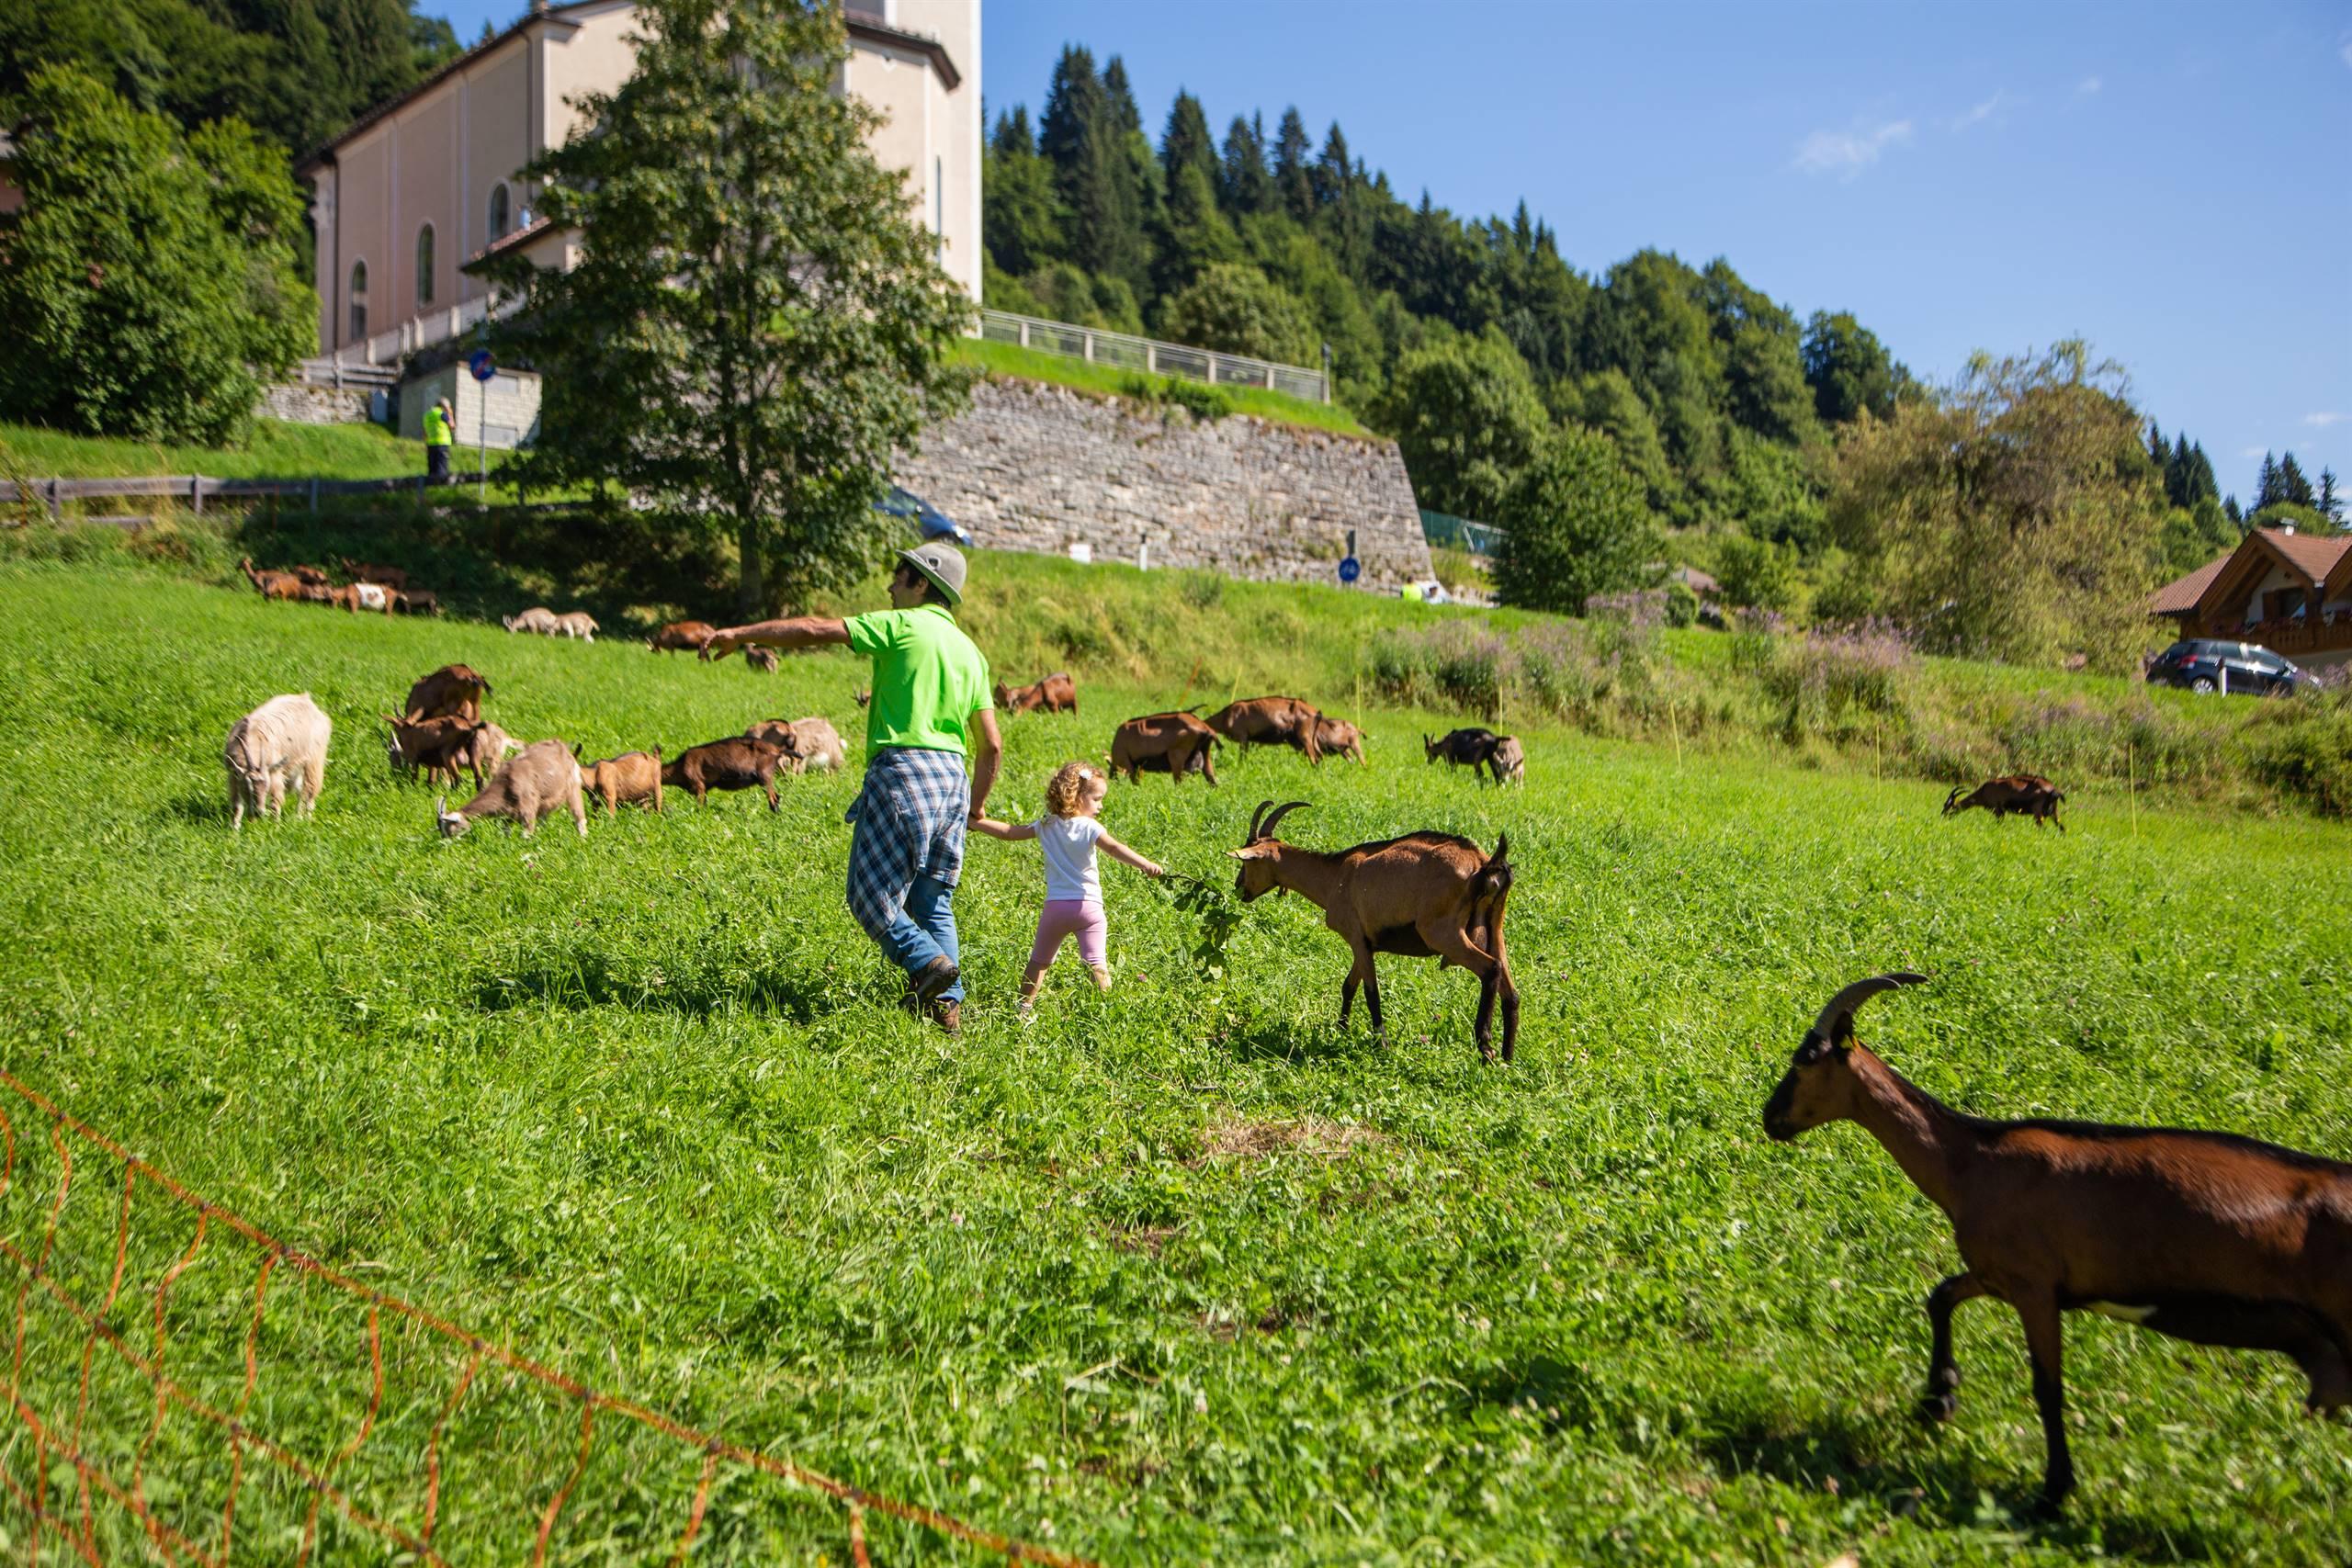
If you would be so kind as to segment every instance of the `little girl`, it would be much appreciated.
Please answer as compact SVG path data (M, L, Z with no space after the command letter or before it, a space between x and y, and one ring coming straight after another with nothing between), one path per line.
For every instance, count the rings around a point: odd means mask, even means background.
M1107 775L1087 762L1070 761L1058 768L1046 787L1046 815L1034 823L1012 825L981 817L971 824L980 831L1004 840L1038 840L1045 853L1046 895L1020 998L1022 1015L1029 1015L1043 976L1067 938L1074 934L1098 991L1109 989L1105 922L1095 859L1096 847L1152 877L1163 875L1163 868L1119 841L1098 820L1107 791Z

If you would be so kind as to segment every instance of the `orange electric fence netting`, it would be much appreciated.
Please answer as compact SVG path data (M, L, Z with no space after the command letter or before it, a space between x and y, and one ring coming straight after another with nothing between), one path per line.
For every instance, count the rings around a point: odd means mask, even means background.
M865 1568L869 1514L1014 1562L1081 1568L1082 1560L995 1534L935 1510L866 1491L600 1391L305 1255L182 1185L0 1070L0 1253L17 1267L12 1301L1 1282L8 1437L0 1445L0 1481L25 1528L26 1561L105 1562L131 1552L174 1563L350 1554L361 1540L423 1562L667 1556L673 1562L715 1547L712 1506L729 1483L765 1475L831 1502L844 1516L849 1559ZM775 1551L775 1540L742 1536L719 1550L753 1556Z

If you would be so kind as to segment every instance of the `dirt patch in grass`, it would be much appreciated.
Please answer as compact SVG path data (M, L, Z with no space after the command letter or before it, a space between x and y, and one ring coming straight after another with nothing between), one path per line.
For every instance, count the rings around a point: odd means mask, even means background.
M1119 1250L1158 1257L1169 1242L1182 1232L1181 1226L1143 1226L1114 1232L1111 1237L1111 1244Z
M1310 1117L1293 1122L1224 1121L1214 1124L1204 1131L1202 1158L1263 1159L1283 1152L1296 1152L1335 1158L1361 1147L1383 1145L1394 1142L1388 1135L1372 1128Z

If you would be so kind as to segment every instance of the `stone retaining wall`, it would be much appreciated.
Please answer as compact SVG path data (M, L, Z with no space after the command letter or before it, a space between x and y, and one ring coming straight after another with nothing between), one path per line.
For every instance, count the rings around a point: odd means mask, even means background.
M370 397L368 389L298 384L275 384L265 387L261 405L256 412L260 416L296 423L320 425L365 423L370 418Z
M1086 544L1096 559L1135 562L1146 544L1151 567L1202 567L1250 580L1334 582L1349 529L1356 530L1363 587L1385 589L1433 575L1416 502L1398 448L1385 440L1339 435L1240 415L1203 423L1178 409L1128 400L1098 398L1045 383L994 378L978 384L967 412L927 433L920 454L899 463L897 481L964 525L984 547L1057 553Z

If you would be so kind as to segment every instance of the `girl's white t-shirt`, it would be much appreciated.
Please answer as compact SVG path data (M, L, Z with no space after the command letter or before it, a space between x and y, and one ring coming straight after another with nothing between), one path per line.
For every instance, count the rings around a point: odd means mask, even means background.
M1099 905L1101 895L1094 845L1105 830L1098 818L1089 817L1063 818L1047 814L1034 824L1045 856L1047 900L1080 900Z

